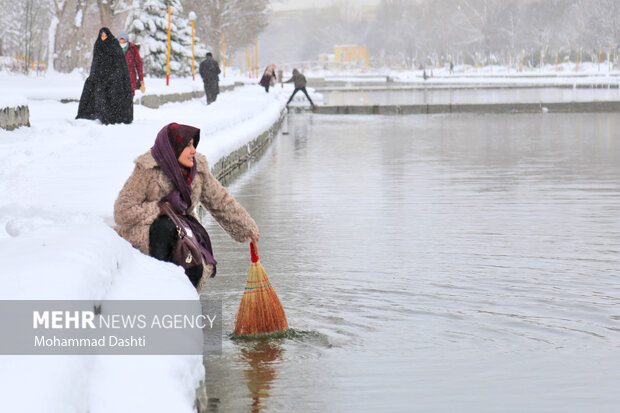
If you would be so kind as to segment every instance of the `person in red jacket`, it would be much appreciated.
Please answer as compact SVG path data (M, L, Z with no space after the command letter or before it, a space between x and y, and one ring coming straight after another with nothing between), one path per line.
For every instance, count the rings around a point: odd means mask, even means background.
M141 57L139 53L139 47L128 41L128 34L124 31L120 31L118 38L119 42L124 52L129 72L132 85L132 92L135 97L135 90L140 89L143 94L145 92L145 88L143 72L143 66Z

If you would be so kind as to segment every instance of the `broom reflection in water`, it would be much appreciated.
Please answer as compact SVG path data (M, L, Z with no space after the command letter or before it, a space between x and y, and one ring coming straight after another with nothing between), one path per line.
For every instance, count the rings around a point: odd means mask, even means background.
M245 348L241 349L241 359L249 364L245 371L245 377L247 386L249 391L249 395L252 399L252 405L251 412L253 413L265 411L266 407L264 403L269 396L269 392L272 383L276 378L276 366L282 358L283 349L280 343L276 343L267 341L260 341L250 348Z

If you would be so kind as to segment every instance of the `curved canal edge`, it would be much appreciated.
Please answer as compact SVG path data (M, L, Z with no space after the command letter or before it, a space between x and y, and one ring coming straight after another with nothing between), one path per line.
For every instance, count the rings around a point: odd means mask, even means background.
M259 135L254 139L238 148L215 163L211 168L213 174L225 187L236 179L236 178L249 169L252 160L261 156L277 136L286 117L287 111L284 107L280 112L278 119L266 130ZM204 379L196 390L195 406L198 413L204 412L208 412L209 401L206 386ZM200 205L197 212L201 220L206 212Z
M620 101L591 101L589 102L561 102L517 103L469 104L434 104L400 105L347 105L325 106L316 106L312 111L319 114L360 114L369 115L373 114L386 115L429 114L462 113L577 113L606 112L620 112ZM302 111L306 108L294 108L298 111Z
M242 173L248 169L250 161L255 158L260 156L267 148L277 135L286 116L286 108L282 108L279 118L266 130L254 139L218 160L210 169L213 174L225 187Z

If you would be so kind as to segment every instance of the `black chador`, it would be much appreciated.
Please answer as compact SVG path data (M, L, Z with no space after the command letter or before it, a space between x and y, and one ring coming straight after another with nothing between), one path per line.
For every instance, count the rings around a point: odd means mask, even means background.
M94 45L93 56L89 77L86 79L80 100L77 118L90 119L99 119L103 124L120 123L131 123L133 119L132 87L127 65L123 51L118 41L112 34L108 28L104 27L99 31L99 35Z

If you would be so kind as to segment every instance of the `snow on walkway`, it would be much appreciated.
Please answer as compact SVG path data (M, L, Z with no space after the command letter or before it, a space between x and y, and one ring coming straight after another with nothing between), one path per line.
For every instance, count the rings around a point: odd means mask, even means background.
M76 70L69 74L54 72L48 73L44 76L16 74L14 73L0 72L0 89L3 95L21 96L31 101L50 99L57 100L68 99L79 100L86 76ZM164 79L147 77L145 79L146 90L145 95L155 94L182 93L203 90L203 85L199 75L194 81L190 78L171 78L170 83L167 87ZM256 80L238 76L238 71L220 80L220 86L231 85L237 82L256 84ZM136 91L136 98L142 96L142 92ZM6 101L0 97L0 105Z
M13 132L0 131L0 193L5 194L0 201L0 208L15 203L21 206L44 205L54 210L95 213L104 217L112 217L112 204L123 184L133 169L133 160L151 147L158 131L169 122L190 124L201 129L201 138L198 150L206 155L211 165L270 127L279 116L283 105L282 98L274 93L267 94L259 87L245 86L231 92L221 94L216 102L210 106L197 99L188 102L167 104L157 109L151 109L138 105L134 106L134 122L129 125L102 125L95 121L74 119L78 103L61 104L54 101L29 101L32 128L19 128ZM11 190L18 183L17 190Z
M208 107L200 100L165 105L157 109L134 105L134 122L129 125L101 125L98 121L74 120L78 104L39 99L46 96L55 98L71 90L55 89L28 100L32 127L24 127L11 132L0 130L0 299L166 299L195 300L199 297L180 268L145 256L116 234L112 228L113 202L133 168L133 160L151 147L159 130L170 122L190 124L202 129L198 150L206 155L212 165L222 157L253 139L273 124L279 117L289 90L276 90L268 94L259 86L245 86L219 95L218 100ZM0 411L55 412L193 411L194 391L205 374L201 356L0 356L0 387L4 396L0 401Z

